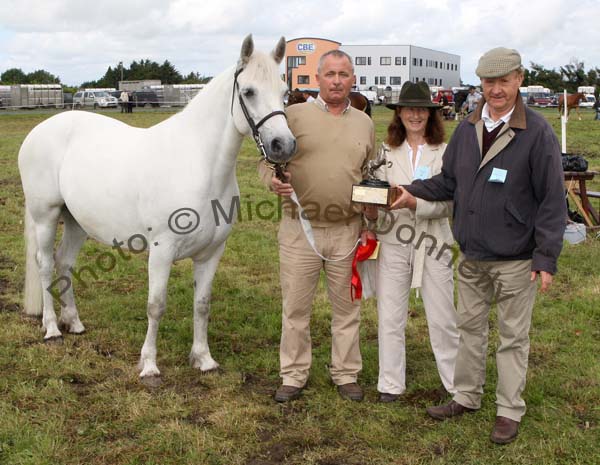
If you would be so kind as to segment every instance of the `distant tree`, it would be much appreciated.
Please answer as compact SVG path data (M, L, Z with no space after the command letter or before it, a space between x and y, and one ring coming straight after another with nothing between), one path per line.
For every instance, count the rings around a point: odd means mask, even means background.
M60 84L60 79L52 74L44 70L37 70L28 74L27 75L27 83L32 84L49 84L53 83Z
M183 77L169 61L165 59L165 61L160 67L160 79L163 84L178 84L183 81Z
M28 83L26 74L20 69L16 68L12 68L7 70L0 75L0 82L5 85L20 84L24 84Z
M546 69L543 65L532 62L530 64L531 69L525 69L525 75L524 86L535 85L540 85L548 88L556 92L560 91L564 86L561 75L560 73L553 69Z
M586 79L586 75L584 69L584 63L579 61L575 56L568 64L560 68L563 81L566 88L569 92L575 92L578 86L584 85Z
M182 83L189 84L205 84L209 82L213 78L209 76L200 75L199 73L193 71L188 74L188 75L183 77Z

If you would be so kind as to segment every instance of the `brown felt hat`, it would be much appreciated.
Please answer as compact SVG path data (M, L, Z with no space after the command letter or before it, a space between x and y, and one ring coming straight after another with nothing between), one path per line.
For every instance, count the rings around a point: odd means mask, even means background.
M440 108L439 104L432 102L430 88L424 80L417 83L413 83L407 80L403 85L401 89L398 101L394 103L387 104L386 107L394 110L399 107L415 107L436 108Z
M480 58L476 71L477 76L481 78L494 78L504 76L515 70L521 69L521 56L517 50L500 47L492 49L487 52Z

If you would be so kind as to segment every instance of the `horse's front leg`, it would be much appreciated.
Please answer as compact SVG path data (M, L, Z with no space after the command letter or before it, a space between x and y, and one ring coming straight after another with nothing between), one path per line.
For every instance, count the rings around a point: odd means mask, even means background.
M208 344L207 335L208 320L209 316L212 284L214 276L225 247L225 242L212 254L208 260L194 259L194 283L195 287L194 298L194 320L193 343L190 355L190 362L193 368L197 368L203 371L216 370L219 366L211 356Z
M164 246L158 246L150 251L148 263L149 290L147 310L148 320L148 328L139 363L140 375L141 378L159 376L160 372L156 364L156 354L157 356L156 344L158 329L160 320L163 315L166 308L167 290L168 281L173 260L173 256L169 252Z

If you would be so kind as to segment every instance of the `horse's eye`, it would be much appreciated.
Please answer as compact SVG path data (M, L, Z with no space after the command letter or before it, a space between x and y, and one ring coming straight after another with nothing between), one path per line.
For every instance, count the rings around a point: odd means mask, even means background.
M250 88L246 89L244 89L243 93L244 97L250 98L254 96L255 94L254 90Z

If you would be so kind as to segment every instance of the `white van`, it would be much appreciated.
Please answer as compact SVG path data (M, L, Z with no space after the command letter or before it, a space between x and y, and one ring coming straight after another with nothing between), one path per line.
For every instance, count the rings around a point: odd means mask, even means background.
M79 91L73 95L73 106L76 108L89 107L93 107L94 109L101 108L117 107L118 103L118 99L104 91Z

